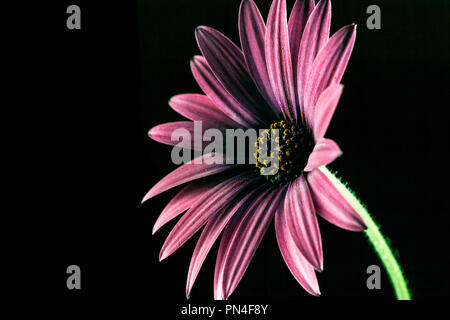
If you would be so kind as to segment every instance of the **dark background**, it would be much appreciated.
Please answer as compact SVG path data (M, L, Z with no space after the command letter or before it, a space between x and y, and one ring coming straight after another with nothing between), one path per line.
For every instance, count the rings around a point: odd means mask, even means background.
M22 82L31 88L17 97L31 100L24 109L21 131L29 133L19 146L28 155L24 165L27 175L18 182L27 186L15 216L22 224L24 246L14 252L17 257L26 259L16 284L19 294L43 290L53 299L61 299L67 303L126 301L139 308L165 309L175 316L186 303L185 286L187 271L197 235L166 260L158 262L159 250L175 221L151 236L151 229L159 214L177 190L171 190L141 205L140 201L148 190L175 167L170 160L170 147L156 143L147 137L147 131L156 124L183 119L167 106L168 98L179 93L201 93L190 72L189 59L199 53L194 36L195 26L207 25L218 29L238 43L238 0L152 1L125 2L60 1L40 6L45 15L21 43L30 68L22 74ZM327 135L339 143L345 154L330 166L337 169L373 215L397 251L414 299L447 298L448 286L447 270L448 190L445 167L448 163L447 121L449 70L449 1L355 1L333 0L332 32L347 24L358 23L357 42L343 80L345 90ZM229 302L272 303L274 312L295 307L307 300L309 304L331 299L394 299L392 288L383 269L381 290L368 290L366 268L373 264L381 264L363 234L344 231L320 219L326 269L318 275L322 298L310 297L298 284L285 265L276 243L273 225L268 231L247 272ZM190 303L211 302L213 298L213 279L217 243L208 256L192 291ZM80 265L82 272L82 290L69 292L66 287L66 267L72 264ZM79 4L82 14L82 30L66 30L66 7L71 4ZM371 3L381 6L382 30L368 30L366 9ZM33 287L24 278L28 267L37 265L40 272ZM266 19L271 1L258 0L257 3ZM295 1L288 1L289 11Z

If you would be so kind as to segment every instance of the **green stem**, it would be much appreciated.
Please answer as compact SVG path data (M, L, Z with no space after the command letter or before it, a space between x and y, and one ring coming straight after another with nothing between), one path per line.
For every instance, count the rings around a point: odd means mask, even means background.
M400 267L386 240L381 233L380 230L372 217L352 192L333 174L324 166L319 169L329 178L329 179L338 190L356 211L358 212L365 222L367 226L365 232L369 240L373 246L384 266L388 274L398 300L410 300L411 298L407 285L407 283L403 275Z

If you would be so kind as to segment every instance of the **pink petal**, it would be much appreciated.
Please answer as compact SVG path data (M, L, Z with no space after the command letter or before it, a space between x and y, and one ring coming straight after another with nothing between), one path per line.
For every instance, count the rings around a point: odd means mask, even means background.
M205 143L202 143L202 145L196 146L193 141L203 141L203 133L207 128L202 126L202 130L196 130L199 132L194 131L194 122L190 121L178 121L176 122L165 123L154 127L150 130L148 134L150 138L158 142L169 145L178 145L183 148L198 150L203 150ZM189 135L183 136L183 138L172 140L172 135L175 130L179 130L182 129L187 130L186 133L189 132Z
M321 166L326 165L334 161L338 157L343 154L337 143L330 139L322 138L318 140L313 150L313 151L309 157L307 165L303 171L309 172Z
M279 205L281 199L284 194L278 189L266 191L257 199L246 213L240 218L238 223L232 223L228 225L221 242L219 250L215 273L215 287L214 292L216 300L227 299L232 293L242 278L250 263L264 235L268 228Z
M232 217L236 214L241 214L236 211L241 212L247 208L247 203L253 199L253 197L258 190L253 190L247 194L233 206L229 208L227 208L222 212L213 216L208 222L201 235L198 241L191 259L186 286L186 296L189 298L192 287L204 261L212 246L224 228Z
M183 165L170 173L155 185L146 195L142 201L143 202L167 190L190 181L191 181L222 172L233 167L232 165L209 164L212 158L213 159L218 156L214 154L207 154L197 159L195 159L188 163ZM196 164L198 163L200 159L201 164Z
M250 74L253 78L259 90L276 114L281 114L281 110L277 109L278 104L276 100L272 89L267 71L265 53L265 35L266 29L263 18L254 1L250 0L242 0L239 15L239 31L242 48L246 63Z
M314 269L308 261L303 256L295 243L291 233L290 233L288 225L288 217L282 205L275 214L275 227L278 244L285 262L292 274L302 287L309 293L316 296L320 296L320 290Z
M317 141L324 137L334 113L340 98L343 90L343 86L339 84L333 84L323 91L318 100L315 107L309 114L311 118L308 123L313 124L312 126L315 140Z
M321 237L316 214L307 182L304 176L302 175L291 183L288 188L284 209L286 213L288 227L294 241L301 253L306 259L316 270L323 270L323 257Z
M266 63L270 81L274 92L279 104L279 108L284 111L285 118L296 119L296 107L294 83L288 31L286 5L285 0L274 0L270 10L267 25L267 29L265 41Z
M293 75L296 88L297 86L297 72L299 56L299 52L301 41L303 35L304 29L310 15L313 10L315 5L313 0L296 0L290 16L288 25L292 64L293 66ZM297 98L296 101L300 101Z
M239 190L241 189L254 180L256 178L251 178L246 174L241 174L225 181L219 184L215 187L211 189L205 194L204 198L199 199L186 214L184 214L172 230L164 243L160 253L160 262L179 248L190 238L214 215L218 213L235 198L239 195Z
M340 83L350 57L355 42L356 34L356 25L348 25L350 26L343 27L332 36L321 50L314 61L309 75L305 85L304 98L304 105L308 108L315 105L318 98L325 88L329 87L332 84Z
M299 50L298 58L297 83L298 94L300 101L301 110L306 116L309 111L308 109L309 105L304 102L304 92L306 83L313 63L318 53L328 40L329 36L331 20L331 2L328 0L321 0L317 5L311 14L305 27Z
M195 79L205 94L217 105L219 109L231 119L238 123L243 127L251 127L257 125L258 121L251 116L248 112L223 86L217 79L213 73L205 58L201 56L195 56L191 61L191 69Z
M309 184L313 200L317 213L327 220L331 223L341 228L352 231L362 231L366 229L366 225L361 217L345 199L339 192L325 175L319 169L315 169L307 175L308 184Z
M236 230L243 217L247 211L254 209L256 201L253 201L250 205L250 207L246 206L245 210L241 210L232 217L228 223L223 233L219 248L215 265L214 282L214 294L215 300L221 300L226 299L225 294L225 290L223 286L223 269L224 261L227 255L228 244L234 236Z
M152 231L152 235L164 225L176 217L180 214L189 209L198 199L203 197L207 190L211 187L209 184L201 183L197 183L193 182L188 185L181 190L167 205L162 212L155 223Z
M264 124L267 118L273 117L273 112L256 87L247 69L245 59L240 49L230 40L220 32L210 27L203 26L196 28L196 36L198 45L203 55L207 61L217 79L221 82L225 89L243 105L251 116L260 123Z
M172 97L169 102L169 105L176 111L187 118L194 121L203 121L213 128L236 127L241 127L238 123L229 118L220 108L213 103L211 99L204 95L196 94L182 94Z

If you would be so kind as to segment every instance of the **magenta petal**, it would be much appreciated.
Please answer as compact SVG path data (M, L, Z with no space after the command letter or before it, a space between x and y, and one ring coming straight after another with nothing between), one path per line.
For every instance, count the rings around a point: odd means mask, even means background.
M223 211L211 217L203 231L198 241L191 259L186 286L186 296L189 297L193 285L204 261L212 246L220 234L231 218L235 215L238 210L241 212L247 208L247 203L258 190L253 190L235 204L231 208L227 208Z
M213 158L219 156L214 154L207 154L182 166L173 171L156 184L145 196L142 202L143 202L167 190L190 181L191 181L222 172L233 167L232 165L213 164L209 164ZM201 164L197 164L196 162L201 162Z
M250 263L264 235L268 228L279 205L281 198L285 194L278 189L266 191L258 198L244 215L240 217L239 222L229 224L222 238L216 264L214 290L215 300L227 299L235 289L242 278Z
M187 118L194 121L204 121L211 127L215 128L234 127L239 127L240 125L231 119L207 96L198 94L181 94L171 98L169 102L170 107Z
M316 275L314 269L308 261L304 257L295 243L288 226L288 217L282 205L275 214L275 226L277 241L284 260L289 269L295 278L304 289L309 293L316 296L320 296L320 291Z
M202 184L193 182L185 187L173 198L171 200L164 209L158 218L153 228L152 233L153 234L157 231L164 225L176 217L180 214L189 209L199 198L203 197L206 192L210 187L210 186L206 184Z
M273 117L273 112L256 87L253 80L249 74L244 57L240 49L230 40L220 32L210 27L202 26L196 29L196 36L198 45L203 55L207 61L217 79L221 82L225 89L244 106L249 114L263 125L268 117Z
M222 182L208 191L203 198L196 202L186 214L184 214L172 230L164 243L160 253L160 260L164 259L178 249L202 227L213 215L217 214L236 197L239 195L239 190L253 180L248 175L242 174Z
M338 145L331 139L322 138L318 140L313 150L313 151L309 157L307 165L303 171L309 172L321 166L326 165L334 161L338 157L343 154Z
M327 220L331 223L341 228L352 231L362 231L366 229L366 225L361 217L345 199L324 174L319 169L315 169L307 175L308 184L309 184L313 200L317 213Z
M202 127L202 131L195 132L194 127L194 123L191 121L177 121L163 124L156 126L151 129L148 134L150 138L161 143L169 145L178 145L183 148L199 150L203 150L203 146L195 146L194 141L196 139L203 142L203 133L207 128ZM183 135L183 138L172 140L172 135L175 130L182 130L182 129L186 132L186 136Z
M286 213L288 227L294 241L301 253L306 259L316 270L323 270L323 257L321 237L316 214L307 182L305 177L302 175L291 183L288 188L284 209Z
M244 107L226 90L213 73L205 58L201 56L195 56L191 61L191 69L195 79L203 91L220 109L220 110L230 118L244 127L251 127L257 125L258 121L252 117Z
M276 115L281 114L281 110L277 108L278 104L276 100L272 89L267 71L265 53L265 37L266 29L263 18L254 1L250 0L242 0L239 15L239 33L243 52L250 74L253 78L260 92L272 108Z
M304 102L304 95L305 85L315 58L321 49L328 40L329 36L331 20L331 4L330 0L321 0L310 15L304 31L299 50L298 59L297 81L298 97L299 95L301 109L305 115L307 114L309 105Z
M315 107L308 115L313 118L308 119L308 123L313 125L312 126L315 140L317 141L324 137L325 134L336 108L340 98L343 90L343 86L339 84L333 84L323 91L318 100Z
M355 42L356 34L356 25L350 25L340 29L331 37L321 50L314 61L309 76L305 85L304 98L305 106L310 107L315 105L320 94L328 87L332 84L340 83L350 57Z
M291 120L296 119L296 107L294 83L291 56L290 50L288 29L287 20L286 4L285 0L274 0L271 7L267 23L267 29L265 41L266 61L269 78L276 97L279 104L279 108L284 111L284 116Z
M315 5L313 0L296 0L290 16L288 25L290 46L291 52L291 56L293 68L293 75L296 88L297 86L297 72L299 56L299 52L301 41L303 35L304 29L310 15L313 10ZM297 98L296 101L300 101Z

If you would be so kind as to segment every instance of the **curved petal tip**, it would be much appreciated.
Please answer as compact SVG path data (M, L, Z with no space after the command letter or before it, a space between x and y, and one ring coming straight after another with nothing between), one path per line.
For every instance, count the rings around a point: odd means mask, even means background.
M163 261L167 256L166 250L164 250L162 249L159 256L159 262Z

